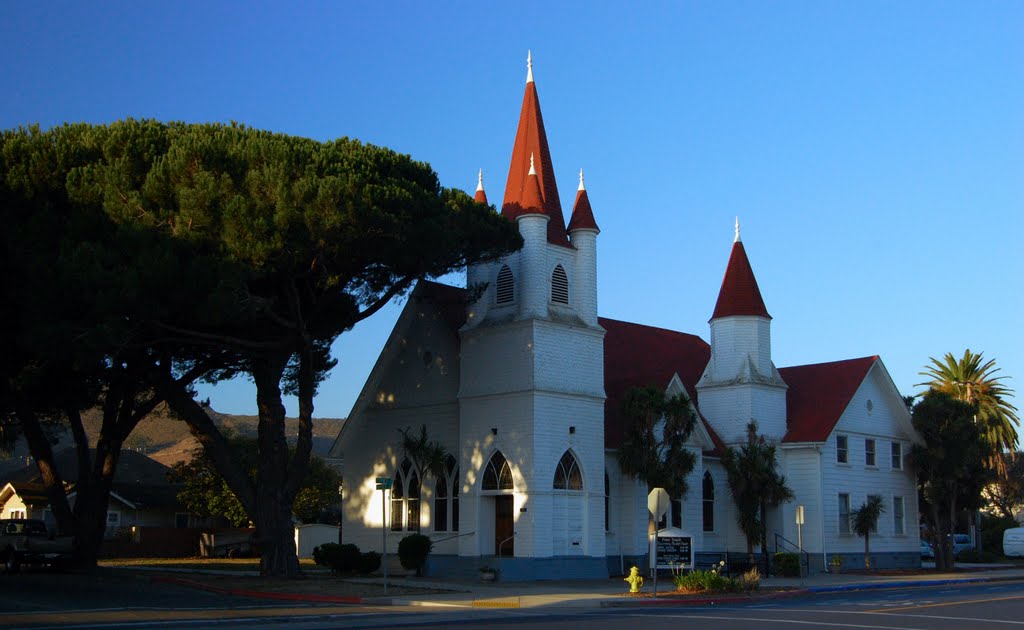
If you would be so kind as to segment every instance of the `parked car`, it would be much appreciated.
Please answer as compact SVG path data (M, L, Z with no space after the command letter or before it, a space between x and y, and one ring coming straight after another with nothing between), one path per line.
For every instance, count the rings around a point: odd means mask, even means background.
M1019 557L1024 556L1024 528L1018 527L1016 528L1009 528L1004 531L1003 538L1003 552L1006 557Z
M922 559L930 559L934 558L934 553L930 544L921 538L920 543L920 551Z
M967 534L953 534L953 555L957 558L962 551L975 548L970 538Z
M44 521L35 519L0 519L0 557L8 573L16 573L24 562L35 565L46 564L54 564L70 556L73 552L73 536L56 536L47 531Z

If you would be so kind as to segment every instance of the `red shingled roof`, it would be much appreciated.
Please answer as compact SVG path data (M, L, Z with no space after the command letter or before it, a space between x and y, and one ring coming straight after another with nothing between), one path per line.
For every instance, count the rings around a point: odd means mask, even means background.
M770 318L765 306L750 264L741 241L736 241L733 246L716 305L711 319L742 315L750 315Z
M543 212L549 216L548 229L548 242L559 245L569 246L562 212L535 83L531 80L526 85L520 118L515 139L502 208L502 214L513 221L525 210L524 196L527 192L527 175L529 171L531 154L535 156L535 168L540 185L543 202Z
M710 345L695 335L599 317L599 324L606 330L604 363L605 367L605 448L616 448L621 444L624 434L621 406L625 392L632 387L654 386L663 389L667 387L673 375L678 374L692 400L697 401L695 386L710 358Z
M592 211L587 192L585 189L577 190L577 194L573 210L567 230L569 232L578 229L588 229L599 230Z
M544 214L543 201L539 180L536 174L531 174L527 177L521 200L521 208L519 212L519 216L530 214Z
M779 369L780 374L789 387L787 394L787 432L782 442L825 442L856 392L879 357L871 356L862 358L784 368Z
M474 200L475 202L484 204L488 204L488 203L485 191L481 188L475 191Z

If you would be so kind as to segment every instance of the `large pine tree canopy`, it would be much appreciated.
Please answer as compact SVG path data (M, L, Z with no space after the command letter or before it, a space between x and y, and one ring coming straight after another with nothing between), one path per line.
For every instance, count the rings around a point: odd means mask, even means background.
M517 250L523 244L515 225L462 192L442 187L430 166L390 150L346 139L323 142L229 125L126 120L108 125L70 124L43 131L35 127L0 132L0 219L4 226L0 259L6 277L0 294L14 322L0 330L0 440L11 437L10 427L20 427L43 473L49 497L62 529L74 529L89 549L82 562L95 564L111 478L123 442L140 418L162 400L184 419L258 528L264 574L298 575L291 531L291 507L309 468L314 391L332 364L328 351L334 338L412 287L418 279L437 276ZM228 442L193 398L190 386L198 378L214 380L245 370L256 383L260 422L258 471L254 480L233 456ZM78 409L100 406L105 416L93 465L80 465L74 515L69 508L39 419L59 417L70 423L78 449L86 449ZM282 389L298 395L300 423L294 454L286 445Z

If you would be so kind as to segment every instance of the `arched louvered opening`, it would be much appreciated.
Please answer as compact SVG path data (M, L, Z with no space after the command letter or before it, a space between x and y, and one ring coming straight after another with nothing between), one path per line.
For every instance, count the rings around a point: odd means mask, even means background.
M569 304L569 291L567 274L562 266L558 264L553 271L551 279L551 301L556 303L565 304Z
M514 488L511 469L506 459L500 451L496 451L485 466L482 481L482 489L486 491L513 490Z
M496 303L500 305L505 304L510 304L514 302L514 278L511 270L508 265L502 265L497 276L496 287Z
M713 532L715 526L714 511L715 491L713 479L709 471L705 471L702 484L703 529L706 532Z
M583 491L583 483L582 474L576 459L571 452L566 451L561 458L556 468L554 476L553 488L557 490L570 490Z

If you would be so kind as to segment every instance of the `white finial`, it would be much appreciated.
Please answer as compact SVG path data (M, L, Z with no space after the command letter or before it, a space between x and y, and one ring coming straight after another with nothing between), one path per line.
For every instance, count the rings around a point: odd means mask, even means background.
M476 189L476 191L483 191L484 189L482 181L482 167L479 171L478 176L478 185Z
M578 191L583 191L585 190L583 169L581 167L579 174L579 182Z
M532 54L530 50L528 50L528 55L527 62L528 70L526 84L534 82L533 74L532 69Z
M530 169L527 176L532 175L536 176L537 175L534 164L534 155L535 154L531 153L530 164Z
M735 235L734 242L739 242L741 241L740 234L740 224L737 216L735 220Z

